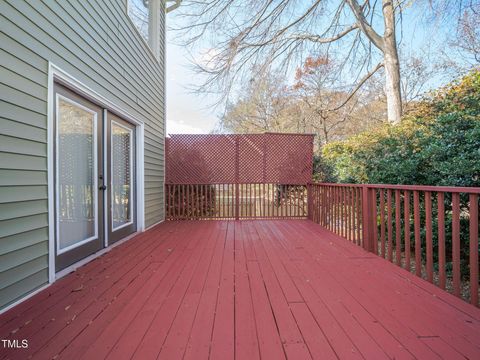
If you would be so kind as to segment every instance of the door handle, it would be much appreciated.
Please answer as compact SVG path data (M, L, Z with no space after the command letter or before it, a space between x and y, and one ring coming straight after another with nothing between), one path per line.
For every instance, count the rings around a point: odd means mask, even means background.
M99 190L106 190L107 188L107 186L105 185L103 185L99 187Z

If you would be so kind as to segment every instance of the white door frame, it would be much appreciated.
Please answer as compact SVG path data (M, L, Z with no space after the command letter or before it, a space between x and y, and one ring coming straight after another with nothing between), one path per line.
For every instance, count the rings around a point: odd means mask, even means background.
M55 108L53 110L54 98L54 83L57 82L71 89L83 97L104 108L104 121L107 121L107 111L111 112L117 115L136 126L136 184L137 232L145 231L144 195L144 123L136 118L128 112L115 104L78 80L54 64L49 61L48 74L48 101L47 146L48 152L47 156L48 166L48 211L49 233L49 283L53 283L57 277L55 270L55 228L56 224L55 207L55 203L56 193L54 184L55 174L55 156L54 152L55 134L53 133ZM108 235L107 226L104 226L105 230L104 241L108 245ZM73 269L68 268L61 271L62 275L71 271ZM93 255L93 257L98 256L105 251L101 251ZM104 206L105 215L107 215L107 206ZM104 205L106 205L106 201L107 195L104 198ZM109 183L104 174L105 183ZM78 267L79 264L75 264L71 267ZM91 256L85 260L92 260ZM106 141L103 146L106 147Z

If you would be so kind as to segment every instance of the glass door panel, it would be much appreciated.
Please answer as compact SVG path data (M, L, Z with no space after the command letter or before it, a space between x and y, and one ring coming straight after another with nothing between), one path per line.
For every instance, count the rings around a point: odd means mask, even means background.
M59 84L55 84L55 154L56 222L56 259L55 263L57 272L97 251L103 247L103 191L99 190L103 184L103 157L102 146L103 122L102 109Z
M125 121L112 113L108 112L107 119L107 125L109 133L107 150L110 188L108 192L108 201L110 210L108 223L109 227L109 243L112 243L127 236L136 231L136 194L135 190L136 186L135 159L136 155L135 126Z
M58 225L59 229L58 240L58 252L61 253L98 237L98 213L97 160L96 152L97 142L97 113L71 101L67 98L58 96L58 116L57 120L58 138Z
M111 128L112 166L111 172L112 176L112 194L111 198L112 216L112 231L117 230L132 223L133 219L133 203L132 178L133 130L112 120Z

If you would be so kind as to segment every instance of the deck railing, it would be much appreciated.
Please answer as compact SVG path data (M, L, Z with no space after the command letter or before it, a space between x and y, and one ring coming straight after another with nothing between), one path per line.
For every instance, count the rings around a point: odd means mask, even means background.
M309 189L309 218L335 233L349 240L442 288L470 302L479 307L479 200L480 188L388 185L318 184L310 184Z
M307 218L308 213L307 198L307 186L294 184L270 184L266 183L246 184L166 184L166 220L213 219L258 219Z

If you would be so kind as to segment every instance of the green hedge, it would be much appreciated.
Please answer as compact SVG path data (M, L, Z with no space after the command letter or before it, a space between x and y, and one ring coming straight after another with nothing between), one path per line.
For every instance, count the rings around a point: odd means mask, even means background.
M367 183L438 185L459 186L480 186L480 71L474 71L458 81L439 90L423 101L417 104L410 112L405 115L400 123L395 125L385 124L372 131L362 133L343 141L330 143L322 149L322 161L327 177L340 182Z

